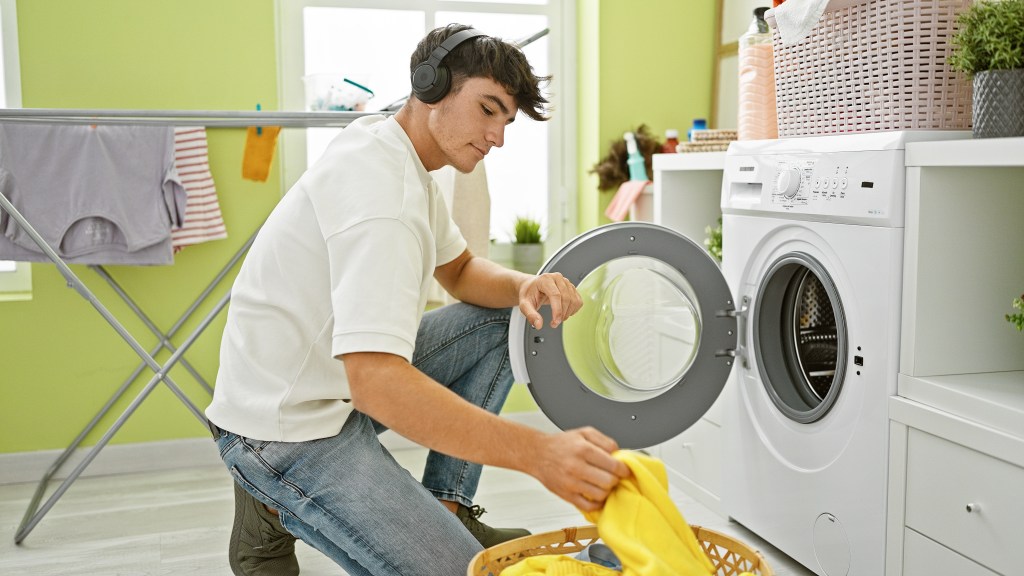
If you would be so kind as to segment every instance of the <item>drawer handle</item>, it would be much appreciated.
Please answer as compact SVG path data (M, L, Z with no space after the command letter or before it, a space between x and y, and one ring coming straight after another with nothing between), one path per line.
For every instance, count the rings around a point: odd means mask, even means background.
M971 513L979 512L980 514L980 505L975 503L969 503L965 506L966 512Z

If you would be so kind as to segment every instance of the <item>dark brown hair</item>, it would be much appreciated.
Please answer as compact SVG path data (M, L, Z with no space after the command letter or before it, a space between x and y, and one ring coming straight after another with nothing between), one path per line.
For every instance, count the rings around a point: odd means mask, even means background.
M467 78L489 78L502 85L515 100L518 109L534 120L549 120L547 105L548 101L541 92L540 84L550 82L550 76L538 77L520 49L515 45L491 36L479 36L462 42L443 58L443 65L447 67L451 76L451 93L457 93ZM472 27L459 24L451 24L430 31L419 43L411 58L410 73L422 62L428 59L432 51L452 35Z

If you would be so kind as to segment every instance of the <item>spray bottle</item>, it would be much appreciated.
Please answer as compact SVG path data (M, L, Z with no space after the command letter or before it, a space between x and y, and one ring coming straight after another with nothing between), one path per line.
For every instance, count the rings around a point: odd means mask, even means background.
M645 181L649 179L646 172L644 157L639 151L636 141L635 136L632 132L625 132L624 137L626 142L627 152L627 164L630 176L630 180L636 180Z

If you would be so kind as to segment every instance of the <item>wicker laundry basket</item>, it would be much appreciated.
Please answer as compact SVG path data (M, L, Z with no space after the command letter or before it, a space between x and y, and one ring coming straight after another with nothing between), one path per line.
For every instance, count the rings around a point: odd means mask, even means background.
M598 532L595 526L564 528L560 530L527 536L506 542L479 552L472 560L467 570L467 576L498 576L501 571L527 557L548 554L576 554L598 539ZM762 555L738 540L719 532L698 526L690 526L715 568L717 576L736 576L744 572L762 576L772 576L773 572Z
M784 45L771 12L767 18L773 29L773 44L779 137L910 129L960 130L971 128L972 85L966 75L953 70L947 60L952 50L951 38L957 27L956 17L972 0L831 0L818 23L806 38L793 45Z

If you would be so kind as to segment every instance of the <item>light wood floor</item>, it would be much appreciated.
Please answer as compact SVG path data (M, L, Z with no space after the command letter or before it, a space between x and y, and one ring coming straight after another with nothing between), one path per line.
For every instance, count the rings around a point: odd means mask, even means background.
M226 555L233 513L231 479L222 467L205 466L168 472L139 473L79 478L20 545L14 545L14 534L35 488L35 483L0 485L0 575L230 575ZM476 501L489 511L482 519L495 526L521 526L537 532L587 524L579 512L551 494L530 477L510 471L489 468L484 471ZM761 551L779 576L813 576L809 572L742 527L725 519L673 488L673 498L689 523L704 526L734 535ZM342 570L318 552L300 543L298 554L303 576L344 575ZM397 459L417 475L421 472L427 452L418 448L395 451Z

